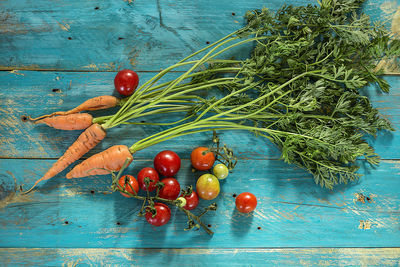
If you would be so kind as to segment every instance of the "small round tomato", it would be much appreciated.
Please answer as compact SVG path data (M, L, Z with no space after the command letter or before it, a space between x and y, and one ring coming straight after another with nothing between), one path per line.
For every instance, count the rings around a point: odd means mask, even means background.
M240 212L244 213L248 213L252 211L256 208L257 204L257 199L253 194L248 192L244 192L244 193L239 194L236 198L235 202L237 210Z
M178 181L176 179L172 178L165 178L160 181L163 183L164 183L164 187L159 191L159 197L162 198L171 200L175 200L179 195L180 191L180 185Z
M196 184L196 190L199 197L206 200L211 200L217 197L220 191L220 187L219 180L214 175L210 174L203 174L205 175L200 176Z
M183 208L187 210L192 210L196 208L198 206L199 202L199 198L196 192L193 190L191 194L184 197L186 200L186 204Z
M154 159L154 166L155 168L161 175L170 177L175 175L179 170L181 165L181 160L179 156L174 152L169 150L164 150L166 151L159 152Z
M177 205L180 207L184 207L185 206L187 202L185 198L183 197L178 197L176 200L181 202Z
M159 180L159 176L156 170L150 167L145 167L138 173L137 177L139 185L142 190L146 191L146 185L144 181L147 176L150 180L153 180L153 182L150 182L148 189L151 192L155 190L156 188L156 184Z
M134 195L135 195L138 193L139 189L139 185L137 180L133 176L129 175L125 175L121 177L120 176L119 182L118 180L119 185L123 188L128 192ZM128 197L128 198L131 197L130 195L120 192L123 196Z
M145 217L148 223L154 226L160 226L164 225L169 221L171 216L171 212L170 208L166 205L162 203L156 203L155 202L154 207L156 210L156 214L153 216L152 212L149 210L146 212Z
M191 154L191 161L192 165L195 169L204 171L205 170L209 170L213 165L215 161L215 157L213 153L214 152L209 151L209 149L205 147L197 147L199 148L194 149Z
M139 78L136 72L133 71L128 69L124 69L124 70L119 71L115 77L114 82L115 87L119 94L126 96L133 94L133 93L137 87L139 82Z
M221 180L221 179L225 179L228 175L229 174L229 170L228 170L227 166L221 163L216 165L215 165L213 169L213 172L216 177Z

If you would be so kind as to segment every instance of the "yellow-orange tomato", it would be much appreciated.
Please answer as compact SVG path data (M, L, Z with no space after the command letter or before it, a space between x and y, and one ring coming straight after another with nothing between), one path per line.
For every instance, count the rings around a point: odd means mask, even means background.
M205 174L201 176L200 176L196 184L196 190L199 197L206 200L211 200L217 197L220 191L220 186L218 178L211 174Z

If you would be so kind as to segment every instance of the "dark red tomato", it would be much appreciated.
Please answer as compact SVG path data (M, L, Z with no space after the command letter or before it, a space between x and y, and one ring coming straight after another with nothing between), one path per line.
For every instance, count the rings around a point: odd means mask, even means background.
M128 69L124 69L124 70L119 71L115 77L114 82L115 87L119 94L126 96L133 94L133 93L137 87L139 82L139 78L136 72L133 71Z
M239 212L246 213L248 213L252 211L256 208L257 204L257 200L255 196L251 193L247 192L243 192L245 193L242 193L237 196L235 201L236 207L237 208Z
M139 185L137 180L133 176L129 175L125 175L121 177L120 176L119 182L118 180L120 186L126 190L128 192L135 195L138 193L139 189ZM120 192L123 196L128 197L128 198L131 197L130 195Z
M155 190L156 188L155 184L159 181L159 176L156 170L150 167L145 167L139 172L137 177L139 185L142 190L146 191L146 184L145 184L144 180L147 176L150 180L153 180L153 182L150 182L148 190L150 191L150 192Z
M198 206L199 202L199 198L196 192L193 190L191 194L187 196L183 197L186 199L186 204L183 208L187 210L191 210L195 209Z
M159 197L171 200L175 200L179 195L180 191L180 185L178 181L176 179L172 178L165 178L160 181L163 183L164 183L164 187L159 191Z
M148 223L155 226L160 226L164 225L169 221L171 216L171 212L170 208L166 205L162 203L155 203L154 206L156 210L156 213L153 218L153 214L149 211L146 212L145 217Z
M166 151L159 152L154 159L154 166L158 173L164 176L170 177L176 175L176 174L179 170L181 165L181 160L179 156L174 152L169 150L164 150Z
M213 165L215 161L215 157L213 153L209 151L207 153L208 148L204 147L199 147L195 149L194 149L191 154L191 162L193 167L198 170L209 170Z

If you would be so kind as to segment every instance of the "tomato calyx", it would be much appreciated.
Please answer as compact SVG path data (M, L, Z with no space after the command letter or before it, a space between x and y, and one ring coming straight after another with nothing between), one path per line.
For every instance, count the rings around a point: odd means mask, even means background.
M153 206L146 206L145 209L146 213L151 213L153 218L157 215L157 211L155 207Z
M144 191L148 190L147 189L151 192L157 189L156 184L159 180L159 176L157 172L154 168L148 167L146 167L141 170L140 171L137 176L140 188Z
M191 186L187 186L186 189L183 189L182 192L181 196L184 197L191 195L193 191L193 186L189 185Z

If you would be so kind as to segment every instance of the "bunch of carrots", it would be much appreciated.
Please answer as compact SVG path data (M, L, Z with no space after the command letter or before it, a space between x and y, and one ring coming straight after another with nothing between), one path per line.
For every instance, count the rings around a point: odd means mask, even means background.
M104 139L109 130L122 124L136 124L135 119L145 116L175 113L181 114L182 118L168 125L175 125L168 129L144 138L131 146L116 145L90 157L77 165L65 176L69 179L95 175L102 175L120 171L124 164L133 162L133 154L140 150L172 138L201 132L217 130L245 130L267 138L281 148L283 159L306 169L313 174L317 183L330 188L337 183L353 180L359 177L353 164L358 157L364 156L369 163L376 164L379 160L372 148L363 140L360 132L372 134L379 130L391 128L390 124L379 116L378 112L372 108L368 100L358 93L358 89L375 82L384 91L388 91L389 85L380 77L381 71L375 69L378 56L400 56L400 41L390 40L390 34L380 27L373 27L365 16L357 17L356 12L360 7L362 1L353 1L344 4L339 1L322 1L320 5L295 8L286 6L274 14L266 9L250 11L247 15L248 25L203 48L160 72L137 88L132 95L124 99L118 99L112 96L101 96L90 99L70 111L58 112L31 120L37 123L43 123L60 130L85 130L42 178L35 182L29 192L41 181L52 178L84 155ZM251 57L245 60L219 59L218 56L246 44L255 45ZM122 106L114 115L95 118L82 112L110 108L118 105ZM159 82L169 72L186 68L177 78ZM210 91L223 96L206 98L201 97L201 93ZM352 103L357 109L348 108ZM309 24L317 19L320 23ZM360 60L360 65L351 60Z

